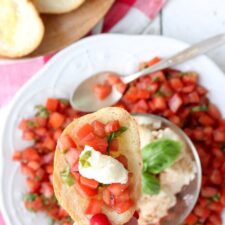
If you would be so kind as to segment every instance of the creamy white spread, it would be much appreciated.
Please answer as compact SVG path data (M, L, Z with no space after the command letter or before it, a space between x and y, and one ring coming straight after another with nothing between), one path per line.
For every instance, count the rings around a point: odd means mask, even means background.
M196 169L195 165L190 155L186 151L186 147L184 143L182 151L180 155L174 164L170 167L161 172L159 176L161 190L160 188L160 194L151 196L143 193L138 203L138 205L140 212L138 224L142 225L146 225L158 223L162 217L166 216L169 209L176 204L176 194L180 192L183 186L187 185L195 178ZM135 117L139 125L139 131L141 144L141 148L142 148L154 140L161 138L168 138L176 141L179 140L181 141L179 137L172 129L168 128L163 128L160 122L156 122L145 117Z
M127 183L128 179L128 172L120 162L112 157L107 155L101 154L100 152L89 146L85 146L84 150L81 153L79 160L79 173L83 176L89 179L93 179L103 184L120 183L122 184ZM90 152L90 155L87 160L88 164L88 166L83 166L81 161L82 157L86 152Z

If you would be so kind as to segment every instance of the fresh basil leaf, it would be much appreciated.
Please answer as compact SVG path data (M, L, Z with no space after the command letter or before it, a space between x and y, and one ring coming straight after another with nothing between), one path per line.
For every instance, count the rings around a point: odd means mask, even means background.
M146 172L143 172L142 175L142 192L149 195L155 195L159 193L160 191L160 183L158 179L153 175Z
M200 106L195 106L191 108L191 112L197 112L208 111L208 107L205 105L198 105Z
M66 169L60 172L60 176L63 182L64 183L68 185L68 186L72 186L75 182L73 177L72 177L70 173L70 168L68 164L66 168L64 168Z
M45 118L49 116L49 113L47 109L45 109L47 108L41 105L38 105L34 107L38 110L38 111L37 115L41 117Z
M25 201L31 202L35 201L38 196L38 195L33 193L29 193L25 195L24 198Z
M82 167L87 168L91 166L90 162L88 160L91 156L91 151L86 151L80 158L80 160L79 160L82 166Z
M111 133L107 138L109 145L111 143L113 139L117 137L126 131L128 129L125 127L120 127L120 129L116 131Z
M142 154L143 162L145 166L145 171L146 169L149 173L156 174L160 173L163 170L171 166L176 160L180 154L181 153L182 143L178 141L176 141L169 139L162 138L152 142L146 146L142 149Z

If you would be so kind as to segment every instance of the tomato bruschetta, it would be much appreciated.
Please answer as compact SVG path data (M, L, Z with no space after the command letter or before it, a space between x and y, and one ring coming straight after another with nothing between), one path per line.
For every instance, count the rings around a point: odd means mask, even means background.
M70 215L75 222L80 225L88 225L93 217L104 214L111 224L121 225L129 221L135 212L136 203L140 196L141 192L141 174L142 162L140 148L140 143L138 129L136 122L125 109L113 107L108 107L87 115L75 120L65 128L58 141L54 161L53 185L56 196L60 204Z

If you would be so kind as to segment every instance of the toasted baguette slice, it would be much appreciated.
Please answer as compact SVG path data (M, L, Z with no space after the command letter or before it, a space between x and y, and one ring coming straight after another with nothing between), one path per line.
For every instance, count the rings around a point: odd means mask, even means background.
M0 55L7 57L20 57L28 54L38 47L43 37L44 33L44 26L35 8L31 2L27 0L0 0Z
M74 138L74 131L78 130L80 127L86 123L90 123L95 120L98 120L104 123L114 120L119 120L121 126L124 126L128 128L125 132L118 137L119 145L119 153L126 155L128 162L128 170L133 173L133 177L130 190L133 201L134 199L135 205L125 213L119 214L107 208L103 208L103 213L108 217L112 224L117 225L121 225L129 221L131 217L132 217L136 207L136 202L137 202L141 194L141 173L142 163L141 156L139 135L137 126L136 121L132 118L128 112L123 109L114 107L108 107L100 110L94 113L86 115L78 119L76 119L63 131L62 135L69 134ZM69 214L77 225L90 225L90 216L85 215L84 212L87 204L87 200L79 195L76 191L74 187L70 187L62 183L60 176L60 171L63 171L66 165L66 161L62 151L60 151L57 144L54 161L53 184L56 197L61 205Z
M85 0L33 0L34 3L37 9L40 13L44 13L57 14L69 12L79 7Z

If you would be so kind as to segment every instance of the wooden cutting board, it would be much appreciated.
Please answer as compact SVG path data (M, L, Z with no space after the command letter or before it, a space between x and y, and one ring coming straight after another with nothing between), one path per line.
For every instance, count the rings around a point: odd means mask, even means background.
M57 15L51 15L43 14L42 16L45 26L45 35L43 40L40 46L33 52L29 55L22 58L29 58L36 57L53 53L60 50L64 48L70 44L78 40L87 34L104 16L113 4L115 0L86 0L82 6L75 10L69 13Z

